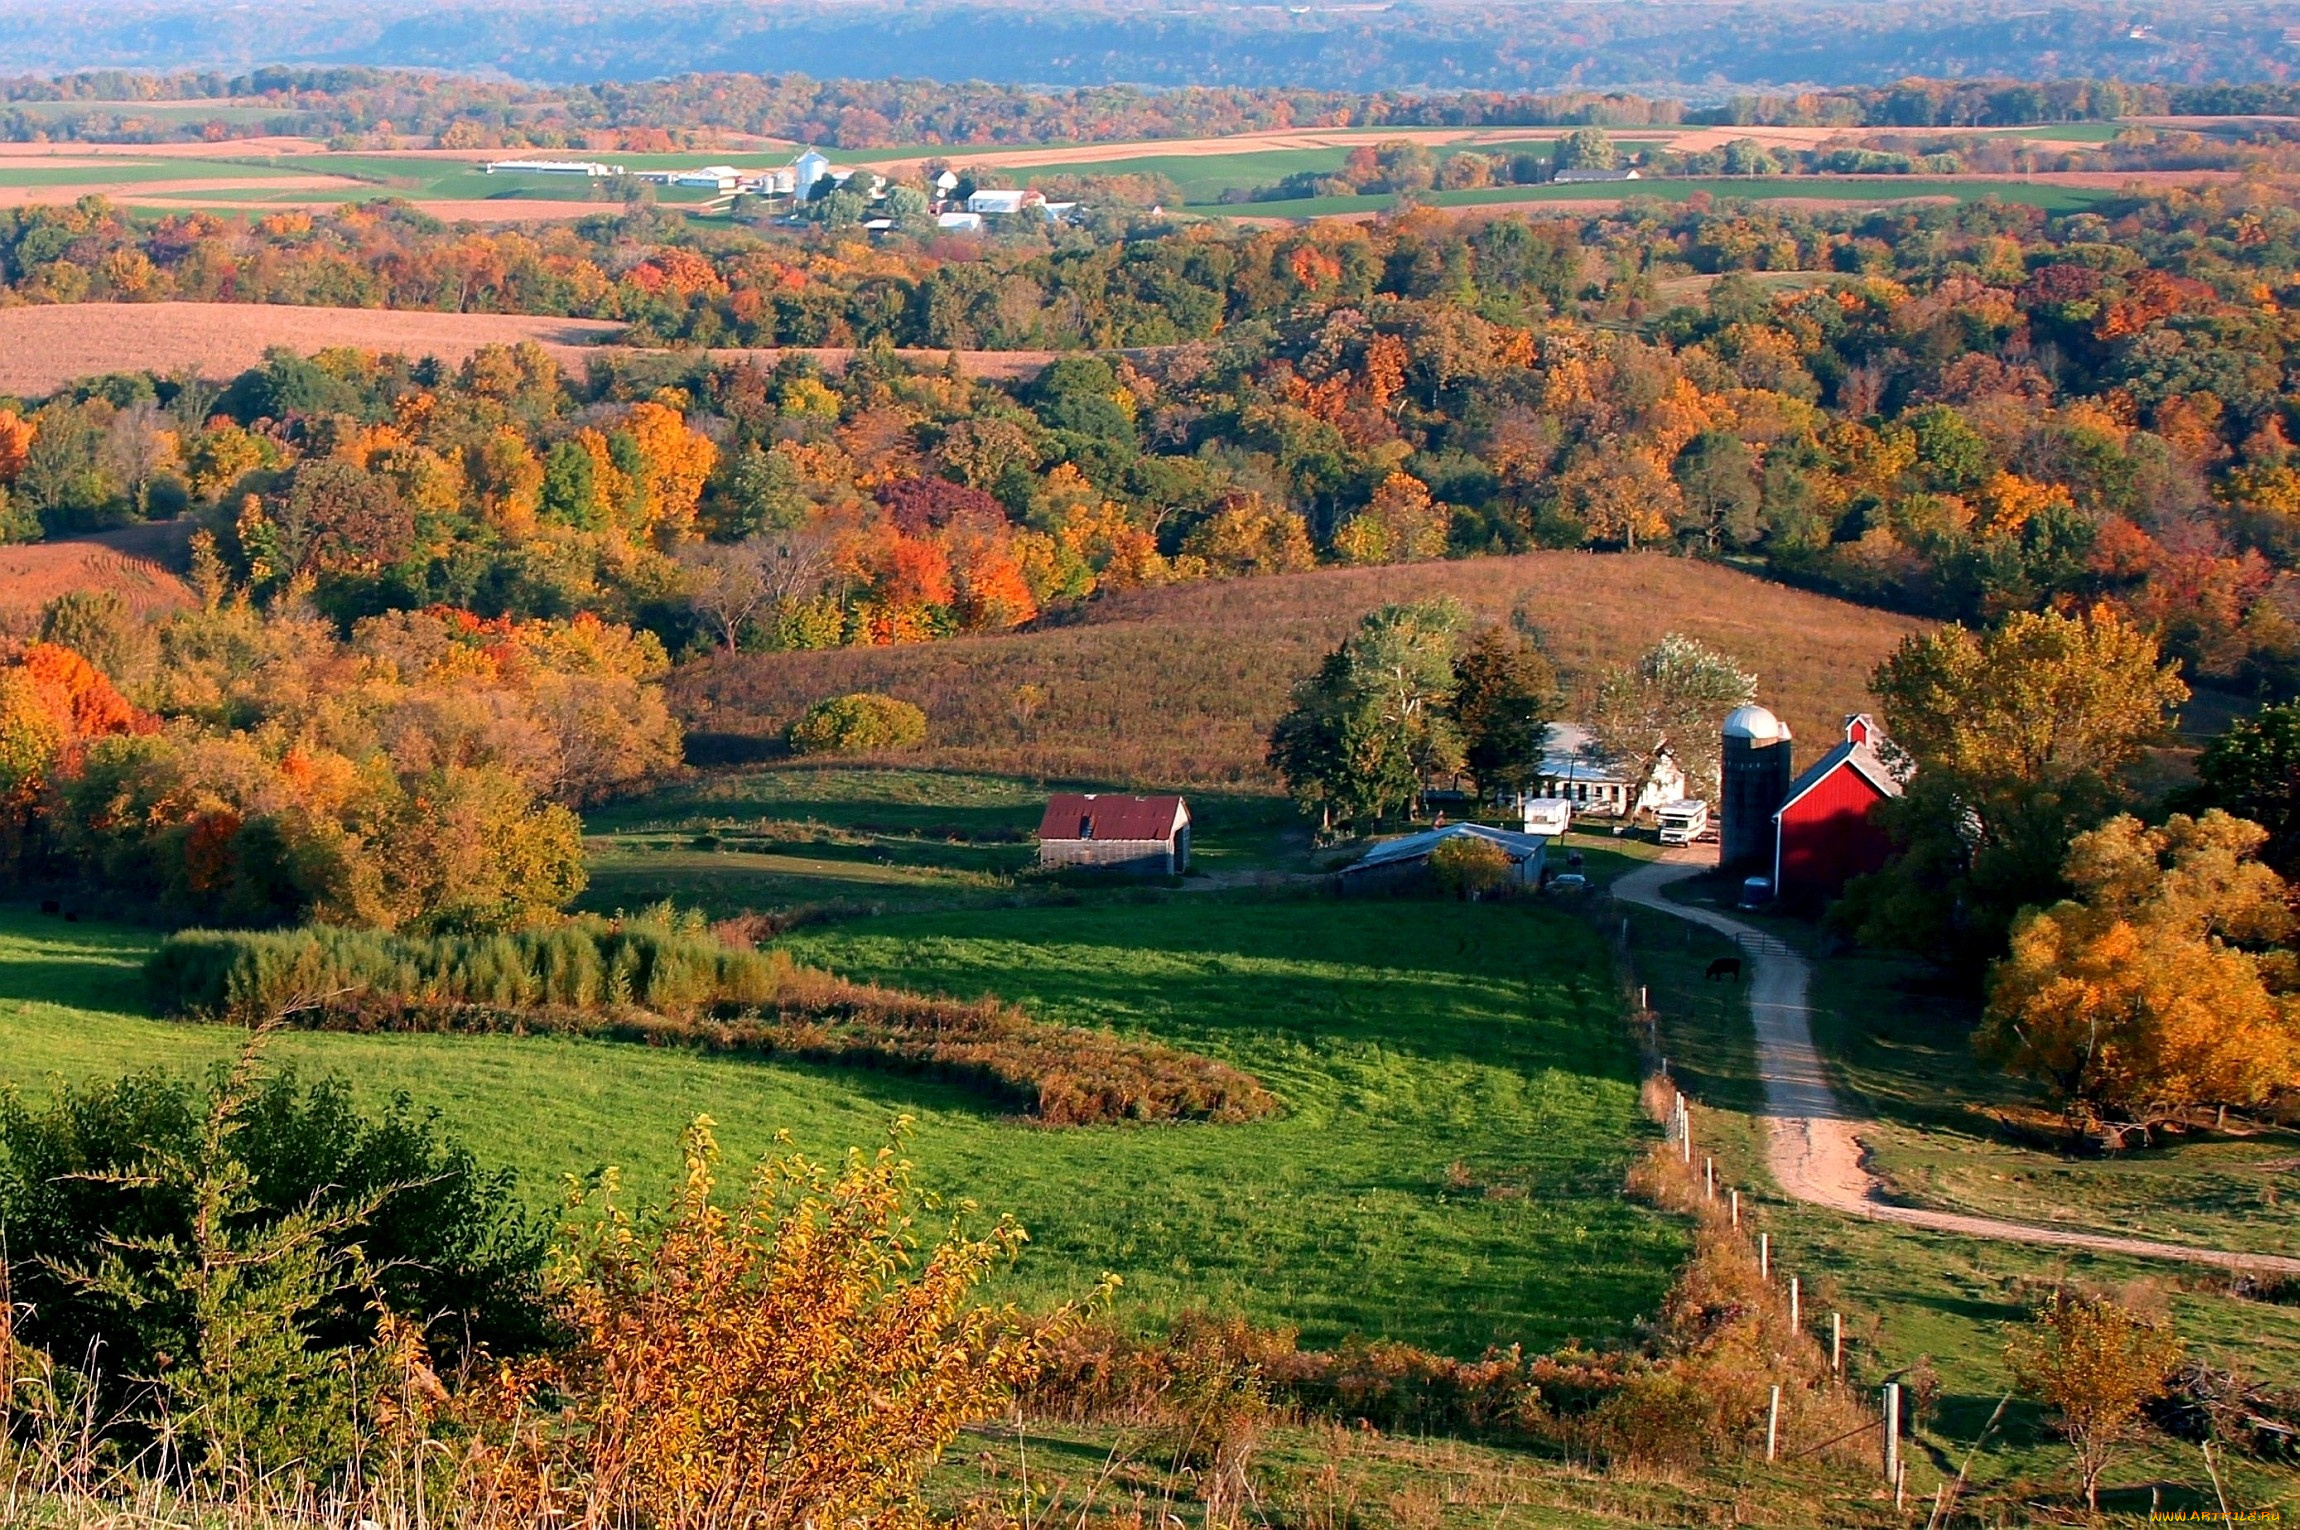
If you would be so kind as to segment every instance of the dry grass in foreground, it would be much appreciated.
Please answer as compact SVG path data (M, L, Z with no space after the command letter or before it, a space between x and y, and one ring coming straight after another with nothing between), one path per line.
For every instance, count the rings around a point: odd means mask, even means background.
M1843 712L1868 705L1867 674L1919 621L1776 585L1720 565L1664 556L1554 552L1385 568L1343 569L1140 591L1094 603L1074 625L912 647L718 657L690 667L674 683L675 702L706 750L715 735L768 741L816 699L857 690L880 690L923 706L931 720L927 764L1139 784L1267 783L1264 742L1291 689L1364 613L1386 602L1450 595L1490 618L1519 613L1539 629L1571 692L1583 692L1603 666L1627 658L1671 630L1715 644L1761 675L1761 698L1788 720L1808 755L1834 736Z

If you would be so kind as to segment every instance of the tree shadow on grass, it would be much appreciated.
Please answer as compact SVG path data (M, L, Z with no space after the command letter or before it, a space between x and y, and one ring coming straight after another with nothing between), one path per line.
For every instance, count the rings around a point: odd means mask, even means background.
M1633 1076L1634 1050L1608 999L1601 948L1579 924L1522 908L1409 900L1348 902L1193 894L1152 900L982 911L959 916L907 918L830 933L800 954L856 975L971 999L990 992L1021 1004L1043 1018L1147 1030L1175 1038L1257 1036L1317 1044L1362 1043L1426 1061L1461 1060L1501 1066L1551 1068L1624 1080Z
M154 942L151 934L86 922L68 923L21 908L0 909L0 999L54 1004L142 1018L150 1013L144 987L143 964Z

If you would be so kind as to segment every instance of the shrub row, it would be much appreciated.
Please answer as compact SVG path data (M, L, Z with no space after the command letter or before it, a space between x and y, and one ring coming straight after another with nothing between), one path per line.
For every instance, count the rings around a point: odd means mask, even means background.
M794 972L787 955L734 948L699 927L668 920L611 920L586 916L543 928L483 936L415 936L323 926L274 931L184 931L165 940L146 967L153 999L165 1012L254 1024L284 1010L302 1011L344 995L378 994L423 1003L519 1009L540 1006L580 1011L633 1006L669 1016L691 1015L712 1006L771 1003Z
M188 932L165 941L148 969L156 997L169 1013L254 1024L282 1012L297 1027L329 1030L573 1035L911 1072L955 1083L1050 1125L1177 1121L1244 1122L1276 1114L1278 1102L1251 1076L1210 1058L1093 1029L1045 1024L996 1001L958 1002L851 983L793 964L785 953L743 950L702 931L586 919L552 931L479 939L418 939L322 929L281 932Z

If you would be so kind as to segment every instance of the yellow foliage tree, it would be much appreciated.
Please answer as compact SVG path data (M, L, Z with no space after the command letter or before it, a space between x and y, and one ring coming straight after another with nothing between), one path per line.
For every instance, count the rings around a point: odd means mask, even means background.
M1366 507L1337 529L1334 536L1334 551L1346 562L1364 565L1427 561L1444 556L1450 519L1445 509L1434 502L1424 482L1398 469L1385 478Z
M972 1303L973 1288L1020 1252L1026 1235L1010 1218L971 1238L955 1219L938 1235L923 1225L911 1167L890 1149L828 1167L791 1154L766 1160L733 1210L713 1204L718 1152L706 1117L686 1133L686 1179L662 1218L637 1219L613 1202L613 1180L597 1206L585 1206L555 1274L563 1315L576 1341L568 1352L508 1373L484 1404L483 1448L471 1466L518 1522L851 1526L855 1530L912 1530L930 1522L918 1495L926 1472L965 1427L998 1416L1076 1326L1081 1309L1065 1306L1047 1320Z
M1989 537L2008 537L2016 534L2039 513L2052 508L2069 508L2073 502L2065 486L2043 483L2014 474L2001 472L1992 476L1981 488L1979 496L1983 517L1982 534Z
M2144 1404L2162 1395L2184 1351L2175 1334L2104 1297L2057 1291L2037 1310L2032 1326L2007 1344L2006 1359L2021 1389L2052 1408L2057 1425L2075 1449L2088 1511L2098 1513L2098 1485L2114 1447L2132 1432Z
M674 544L694 535L698 501L719 455L714 442L688 427L679 412L660 403L648 402L633 406L623 424L646 460L645 490L650 513L646 530L659 544Z
M465 470L471 486L479 495L481 507L488 520L510 533L524 535L533 529L544 477L543 469L520 433L505 426L465 452Z
M1202 559L1210 572L1220 576L1258 575L1298 571L1314 567L1315 557L1306 522L1301 516L1254 493L1237 494L1192 531L1184 543L1184 553Z
M1559 487L1562 506L1583 528L1588 539L1600 542L1619 542L1633 552L1640 541L1665 536L1673 522L1684 512L1681 487L1650 451L1610 440L1605 445L1561 475Z
M2300 1082L2300 1004L2270 986L2292 966L2288 955L2248 949L2286 938L2292 925L2283 880L2253 858L2268 836L2259 826L2214 810L2199 820L2177 815L2159 830L2124 815L2073 842L2065 870L2077 898L2025 914L2013 930L2010 952L1994 969L1987 1020L1977 1040L1985 1053L2056 1088L2076 1116L2148 1123L2203 1105L2255 1105Z

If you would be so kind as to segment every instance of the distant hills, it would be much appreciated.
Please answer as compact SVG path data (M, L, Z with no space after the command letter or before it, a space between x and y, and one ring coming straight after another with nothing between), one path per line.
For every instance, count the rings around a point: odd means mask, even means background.
M822 78L918 78L1054 85L1100 84L1290 86L1343 90L1634 88L1716 99L1739 90L1884 83L1908 76L2120 79L2165 82L2284 80L2299 61L2300 3L2053 3L2017 8L1952 0L1901 3L1581 4L1200 5L918 3L886 6L869 0L683 0L637 5L561 0L436 5L414 0L100 0L0 0L7 69L50 73L89 68L242 69L265 62L441 69L560 83L647 79L698 71L795 72Z

